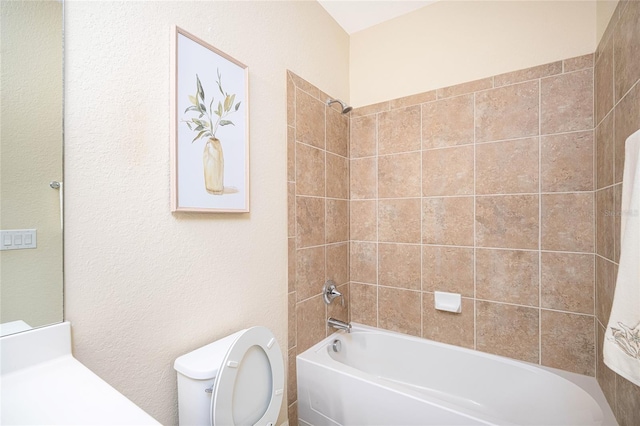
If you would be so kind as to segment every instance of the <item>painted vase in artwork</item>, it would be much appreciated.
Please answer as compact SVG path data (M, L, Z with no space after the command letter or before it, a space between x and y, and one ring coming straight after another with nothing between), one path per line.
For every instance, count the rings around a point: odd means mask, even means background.
M214 137L212 137L206 142L203 155L203 165L205 186L208 193L216 195L223 194L224 188L224 159L222 147L220 140Z
M202 139L206 139L203 156L203 171L205 188L208 194L219 195L224 194L224 159L221 141L215 136L219 127L234 126L234 123L226 118L240 109L241 102L235 103L235 94L230 94L224 91L222 85L222 76L218 69L216 83L221 96L217 103L217 108L214 104L215 100L212 96L207 109L205 98L205 93L198 75L196 73L196 94L188 97L191 104L184 112L198 115L189 117L189 119L184 121L190 130L197 133L192 142Z

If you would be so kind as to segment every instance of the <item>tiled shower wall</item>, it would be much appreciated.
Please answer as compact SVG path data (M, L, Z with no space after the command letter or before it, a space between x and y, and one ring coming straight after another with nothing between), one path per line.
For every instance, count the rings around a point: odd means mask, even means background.
M351 113L350 174L350 236L351 320L405 333L584 374L595 376L594 261L594 184L593 55L587 55L356 109ZM463 297L460 315L434 310L434 290L461 293Z
M611 309L620 252L620 231L621 191L624 161L624 145L627 137L640 128L640 19L640 2L620 1L595 54L596 189L596 289L597 345L598 354L597 371L598 381L613 410L620 425L640 425L640 388L613 372L603 363L601 351L605 329Z
M326 322L329 316L348 322L349 266L349 163L348 156L349 122L348 116L342 114L337 106L329 107L325 105L328 96L312 85L291 72L287 72L288 160L288 234L289 260L288 328L289 332L288 355L288 400L290 425L297 424L296 356L327 336ZM324 304L321 293L325 280L333 280L341 293L345 295L344 308L338 298L328 307Z

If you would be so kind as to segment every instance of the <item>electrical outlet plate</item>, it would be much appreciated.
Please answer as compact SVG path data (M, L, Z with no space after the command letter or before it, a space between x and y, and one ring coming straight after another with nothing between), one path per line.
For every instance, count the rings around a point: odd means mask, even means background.
M37 234L36 229L17 229L15 230L0 230L0 250L33 249L37 247Z

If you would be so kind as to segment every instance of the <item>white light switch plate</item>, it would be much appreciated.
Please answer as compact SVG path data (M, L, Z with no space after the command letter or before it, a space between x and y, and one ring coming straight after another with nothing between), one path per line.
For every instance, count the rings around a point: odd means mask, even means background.
M37 247L36 229L20 229L16 230L0 230L0 250L32 249Z

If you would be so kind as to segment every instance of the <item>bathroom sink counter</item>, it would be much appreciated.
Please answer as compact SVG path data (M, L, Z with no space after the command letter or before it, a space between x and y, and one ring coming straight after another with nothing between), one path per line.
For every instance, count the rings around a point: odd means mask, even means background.
M70 352L70 338L65 338L65 331L70 337L70 326L65 322L60 330L46 330L58 325L3 338L1 342L2 355L1 400L0 423L4 424L93 425L158 425L158 422L73 357ZM40 332L42 339L24 335ZM64 339L61 343L56 337Z

